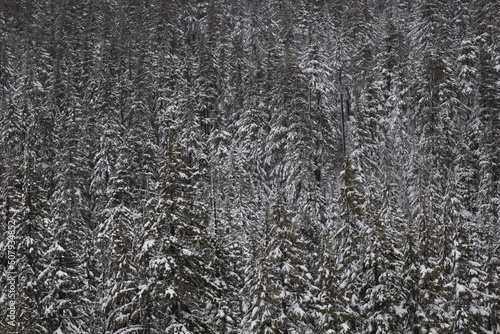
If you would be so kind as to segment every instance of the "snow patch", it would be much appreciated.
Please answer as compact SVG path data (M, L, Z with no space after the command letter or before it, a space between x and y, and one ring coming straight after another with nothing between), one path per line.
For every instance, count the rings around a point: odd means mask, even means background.
M153 239L149 240L146 240L143 245L142 247L142 251L145 252L146 252L151 248L154 246L155 242L155 240L151 240Z

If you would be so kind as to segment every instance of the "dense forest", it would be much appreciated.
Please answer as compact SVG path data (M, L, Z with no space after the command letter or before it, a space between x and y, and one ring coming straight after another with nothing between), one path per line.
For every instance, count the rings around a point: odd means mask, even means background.
M492 0L4 0L0 4L0 333L58 334L184 334L483 333L500 333L500 1Z

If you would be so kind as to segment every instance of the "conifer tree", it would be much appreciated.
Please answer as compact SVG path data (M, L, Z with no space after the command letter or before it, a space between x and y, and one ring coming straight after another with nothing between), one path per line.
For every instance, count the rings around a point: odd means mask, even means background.
M459 193L453 188L457 186L455 179L452 179L448 188L445 205L445 214L444 219L450 222L444 222L452 225L451 230L448 232L453 234L452 241L451 257L448 270L449 282L445 288L450 289L450 318L452 322L452 328L449 329L454 333L477 332L481 331L481 327L482 323L481 318L481 303L485 291L482 290L484 286L480 282L484 274L479 262L475 261L474 251L475 237L472 231L472 214L465 209L463 205L463 201Z
M433 171L428 158L421 157L411 162L418 171L427 171L422 175L416 174L414 177L415 183L410 186L410 205L413 209L407 229L415 229L416 237L407 236L407 242L404 259L407 267L404 267L405 279L408 283L413 282L414 286L409 286L406 292L407 303L412 321L407 324L407 330L432 331L446 331L450 329L445 308L448 297L448 291L443 289L445 272L442 260L439 239L444 230L442 223L443 208L439 194L438 184L435 178L427 174Z
M498 82L493 79L497 77L498 70L494 68L490 45L487 40L483 40L480 47L479 56L478 111L477 115L478 121L478 161L479 183L477 198L477 215L482 235L482 242L487 250L483 261L484 269L487 274L487 289L489 296L487 304L488 314L485 326L486 330L495 331L499 326L497 318L499 311L497 301L500 295L496 284L499 280L498 268L499 258L499 249L498 239L493 236L499 231L498 216L498 200L499 196L498 183L499 178L498 167L500 165L498 148L496 144L500 137L500 102L495 92L498 92Z
M104 330L114 333L120 330L130 330L139 328L139 324L134 316L135 310L133 300L138 288L137 267L135 260L136 237L141 216L139 208L134 205L134 191L132 177L125 157L131 156L130 149L122 145L109 180L109 184L106 190L106 197L108 201L103 211L103 220L98 227L98 241L101 265L101 277L104 295L103 304Z
M327 51L321 46L324 42L323 31L317 31L312 27L309 39L313 39L302 57L300 66L308 83L308 90L307 107L311 120L313 143L313 154L312 159L314 163L314 172L315 180L321 189L323 194L330 194L331 189L327 185L329 181L323 176L332 174L333 162L339 149L332 144L339 139L338 127L334 124L339 121L337 117L333 117L336 111L332 108L333 102L332 96L334 92L333 79L333 70L329 64Z
M258 246L256 254L258 261L250 261L251 267L247 267L246 283L244 289L247 298L244 309L243 328L244 333L273 333L277 331L311 333L314 329L313 314L308 311L309 304L312 303L315 290L311 275L308 271L303 260L304 245L292 220L291 213L286 207L283 196L278 188L266 216L263 239Z
M218 285L213 282L213 269L206 257L214 254L212 241L208 234L201 203L197 201L196 187L193 183L194 168L188 166L180 146L175 141L171 134L166 143L165 153L156 190L156 196L148 205L147 217L140 240L141 285L134 301L138 318L145 330L151 332L164 331L168 333L213 333L212 324L206 324L207 310L207 302L216 300Z
M10 194L12 201L9 205L11 216L8 223L15 228L15 259L13 264L16 286L16 320L23 328L35 333L42 333L50 330L50 317L45 311L43 300L47 291L43 283L39 278L45 268L46 263L44 256L47 250L49 238L46 231L50 228L48 216L49 208L41 183L41 178L38 174L36 156L28 142L22 160L22 177L20 184L13 180L14 189L20 190L20 195Z
M323 333L330 334L335 333L340 326L340 320L339 315L342 308L341 305L339 291L339 273L337 270L337 262L335 256L336 254L334 245L335 225L332 223L338 218L333 216L328 222L323 232L320 247L320 258L316 283L318 287L318 292L315 297L314 304L316 315L316 328Z
M79 128L78 124L87 117L78 103L80 97L75 88L76 82L71 82L72 73L66 73L62 83L66 85L65 90L59 97L57 101L61 108L57 110L58 122L55 126L57 135L56 141L59 154L53 163L54 167L54 191L51 201L52 216L50 246L46 255L47 267L42 276L46 281L47 295L44 299L46 304L51 306L51 311L54 327L66 332L90 331L89 316L92 311L91 300L96 288L95 273L96 275L95 260L92 250L91 229L95 227L91 219L91 213L89 193L89 179L90 173L88 157L91 150L86 146L89 140L86 133Z
M340 176L339 211L339 215L338 230L335 236L335 249L337 256L336 270L338 273L338 281L339 309L338 313L339 321L338 327L336 330L342 333L355 333L361 330L361 306L359 302L362 298L362 288L364 277L362 273L364 253L363 244L366 231L366 226L364 222L365 210L365 200L360 188L363 181L358 173L358 168L354 164L350 155L347 155L344 164L344 169Z

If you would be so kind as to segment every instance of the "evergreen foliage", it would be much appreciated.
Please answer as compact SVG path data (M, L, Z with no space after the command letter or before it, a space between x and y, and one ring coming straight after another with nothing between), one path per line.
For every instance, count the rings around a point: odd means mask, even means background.
M393 0L353 1L296 0L48 1L0 1L0 331L53 334L266 333L500 333L500 167L500 6L498 1Z

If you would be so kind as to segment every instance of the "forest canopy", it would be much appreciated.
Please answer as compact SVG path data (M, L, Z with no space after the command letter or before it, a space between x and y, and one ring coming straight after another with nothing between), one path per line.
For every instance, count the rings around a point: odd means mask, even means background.
M500 2L488 0L151 0L10 0L0 2L0 329L1 333L78 334L188 334L479 333L500 333Z

